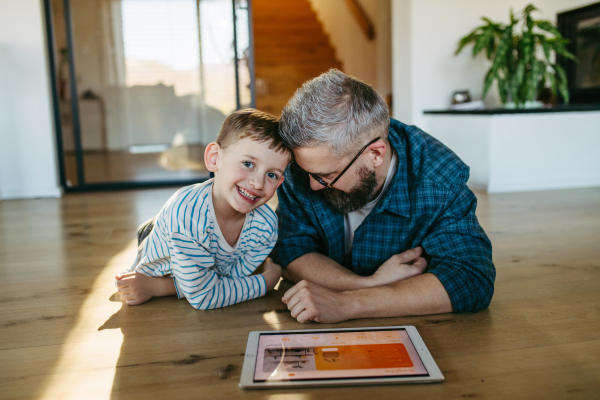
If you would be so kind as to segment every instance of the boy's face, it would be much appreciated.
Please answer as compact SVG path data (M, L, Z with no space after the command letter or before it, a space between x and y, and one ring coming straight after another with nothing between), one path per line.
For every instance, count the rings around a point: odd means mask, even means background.
M249 138L244 138L224 149L220 149L216 158L215 180L213 191L219 200L225 200L235 210L241 213L247 213L269 201L283 180L283 173L290 160L290 155L277 152L269 148L270 142L264 142L260 143ZM210 148L205 155L210 158Z

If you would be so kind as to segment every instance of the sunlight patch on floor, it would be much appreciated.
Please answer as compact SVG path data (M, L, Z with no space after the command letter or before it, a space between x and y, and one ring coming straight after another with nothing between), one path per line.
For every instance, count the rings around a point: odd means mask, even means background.
M131 263L136 246L136 241L132 240L124 250L111 259L96 279L89 294L80 309L76 324L70 332L61 350L60 358L52 374L48 385L43 392L41 399L110 399L116 367L123 341L123 335L120 329L99 329L109 318L121 308L122 302L108 300L115 291L114 285L114 275L123 270Z
M275 311L271 311L263 314L263 319L265 322L271 326L274 326L282 324L283 322L280 317L279 313Z
M267 398L270 400L306 400L311 398L311 396L307 394L276 394L269 397Z

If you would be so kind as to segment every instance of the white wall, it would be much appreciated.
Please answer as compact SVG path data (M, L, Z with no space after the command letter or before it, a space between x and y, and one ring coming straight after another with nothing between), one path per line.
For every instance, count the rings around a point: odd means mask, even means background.
M392 17L392 82L393 94L392 117L397 119L406 123L411 123L412 119L412 92L413 82L411 78L412 74L411 52L411 34L412 30L411 9L411 0L393 0L391 13Z
M58 183L57 165L47 64L42 2L38 0L0 0L0 198L10 198L60 196L61 192Z
M462 115L434 114L426 115L427 123L433 135L456 153L471 168L469 186L492 193L588 187L600 186L600 158L597 154L597 150L600 146L600 138L597 127L600 127L600 111L572 112L488 115Z
M394 109L393 114L405 122L417 125L426 130L425 121L422 111L426 109L445 109L450 105L452 93L457 90L469 89L474 99L481 99L484 77L490 65L483 54L474 60L471 56L472 47L467 47L459 56L454 56L458 41L475 27L482 24L481 15L496 21L508 23L510 7L516 12L521 11L532 0L498 0L494 1L470 0L392 0L392 26ZM589 0L537 0L532 2L542 11L534 14L534 18L556 21L556 13L594 3ZM498 95L494 84L494 90L486 97L486 107L500 106Z

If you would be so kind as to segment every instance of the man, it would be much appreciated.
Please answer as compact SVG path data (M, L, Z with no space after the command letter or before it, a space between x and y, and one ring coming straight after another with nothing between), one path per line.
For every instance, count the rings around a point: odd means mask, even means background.
M285 107L280 120L280 132L284 141L294 152L295 161L285 173L285 181L278 190L279 239L272 253L273 260L284 268L283 277L297 284L282 297L294 318L303 323L310 321L332 323L350 319L477 311L488 307L492 297L495 273L490 242L475 217L476 198L466 185L470 170L459 158L442 144L419 129L389 118L386 104L373 88L337 70L332 70L303 85Z

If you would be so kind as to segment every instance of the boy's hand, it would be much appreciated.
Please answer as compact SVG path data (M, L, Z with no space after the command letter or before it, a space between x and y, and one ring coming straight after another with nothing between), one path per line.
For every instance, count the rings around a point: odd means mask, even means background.
M122 299L129 305L139 305L149 300L153 297L158 297L172 295L176 294L174 283L172 278L168 277L152 277L134 272L114 277L116 278L118 291Z
M281 277L282 269L279 265L273 262L271 258L267 258L262 264L263 268L263 275L266 281L267 288L267 292L272 290L279 281Z
M383 263L373 275L368 278L370 287L386 285L394 282L410 278L423 273L427 266L427 262L421 255L423 250L420 246L395 255Z

